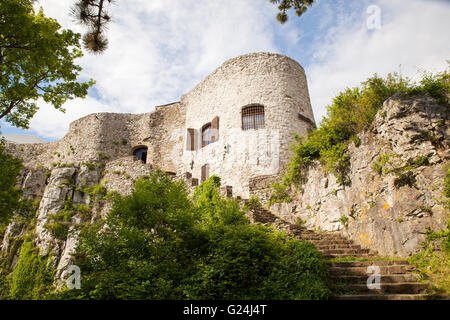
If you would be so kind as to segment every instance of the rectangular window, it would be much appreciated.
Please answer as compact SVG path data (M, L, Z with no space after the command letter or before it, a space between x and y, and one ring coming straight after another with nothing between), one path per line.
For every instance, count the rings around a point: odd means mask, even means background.
M209 166L210 165L206 164L205 165L201 167L201 182L202 182L206 181L209 177Z
M209 123L202 128L202 147L204 147L207 145L208 145L213 142L212 139L212 131L211 124Z
M242 109L242 126L243 130L256 129L261 129L265 128L265 123L264 106L249 106Z

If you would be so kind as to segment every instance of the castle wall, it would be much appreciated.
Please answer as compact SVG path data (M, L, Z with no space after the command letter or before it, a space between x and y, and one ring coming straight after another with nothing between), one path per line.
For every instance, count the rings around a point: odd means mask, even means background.
M233 186L233 194L248 197L248 182L251 177L262 175L275 175L288 163L290 156L290 144L294 141L293 133L304 134L312 127L314 119L310 103L305 74L303 69L297 62L283 55L266 53L255 53L234 58L226 62L191 91L182 97L181 102L186 108L186 128L196 129L200 140L202 126L212 121L215 116L219 117L219 137L218 141L193 151L186 150L187 140L185 138L185 150L183 156L184 170L192 173L193 177L201 179L202 165L209 164L209 175L215 174L221 177L224 184ZM264 106L265 114L265 129L242 130L242 108L250 104L258 104ZM309 119L311 123L299 118L298 113Z
M61 140L50 143L36 144L16 144L10 143L7 149L15 156L24 160L25 168L79 166L84 162L103 164L132 155L134 149L142 146L148 148L147 163L180 176L187 172L192 173L192 177L201 180L203 165L209 165L208 176L215 174L221 177L223 184L233 186L233 194L248 197L249 179L264 175L277 176L287 164L291 156L290 145L294 140L293 133L303 134L315 126L304 70L297 62L283 55L268 53L255 53L237 57L226 62L182 98L180 102L158 107L153 112L142 114L95 113L72 122L68 132ZM253 104L264 106L265 118L265 129L242 130L242 107ZM212 121L217 118L219 127L217 141L201 148L201 128ZM195 129L198 148L194 151L187 150L188 140L188 129Z
M49 168L72 164L79 165L85 162L95 163L100 162L104 163L132 155L133 147L144 146L148 147L148 163L157 166L166 171L175 171L180 164L182 149L182 136L184 125L184 110L179 102L165 106L157 107L154 112L142 114L127 114L101 113L91 114L75 121L70 125L68 133L61 140L49 143L35 144L22 144L8 143L7 151L15 156L24 160L25 167L34 168L41 166Z

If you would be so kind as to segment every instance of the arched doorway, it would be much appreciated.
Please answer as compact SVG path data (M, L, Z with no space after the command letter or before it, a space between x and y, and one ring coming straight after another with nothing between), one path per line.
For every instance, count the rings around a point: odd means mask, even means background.
M147 163L147 154L148 148L144 146L142 146L135 148L133 151L133 155L139 160L143 161L143 163Z

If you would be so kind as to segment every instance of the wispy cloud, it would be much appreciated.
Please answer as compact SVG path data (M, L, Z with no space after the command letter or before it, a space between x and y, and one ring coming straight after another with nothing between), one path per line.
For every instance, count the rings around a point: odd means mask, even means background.
M261 4L260 0L229 0L225 1L215 0L189 2L181 0L165 1L126 0L118 2L118 5L112 8L115 22L111 24L108 32L109 48L104 54L96 56L87 55L79 61L83 68L82 78L92 77L96 80L95 93L90 93L91 99L71 101L67 106L68 114L62 117L60 113L44 103L40 103L40 110L31 123L31 128L43 136L53 138L61 137L67 130L69 123L81 115L99 111L140 113L153 110L154 106L176 101L227 59L238 55L258 51L278 51L273 42L272 24L274 11L269 2ZM47 15L57 18L64 27L83 31L75 26L68 15L72 1L65 1L63 6L59 0L41 1Z
M354 86L376 73L383 75L395 71L400 72L405 76L416 79L426 70L435 72L444 70L446 66L446 59L450 58L450 45L448 34L450 27L450 4L444 1L400 0L381 0L372 2L367 1L357 7L346 15L342 15L336 20L336 24L328 29L325 37L317 39L313 44L315 51L313 62L306 66L310 92L316 120L320 120L325 113L325 107L337 93L349 86ZM381 12L381 29L368 30L366 23L368 16L366 9L369 4L379 5Z
M325 107L338 92L349 86L354 86L375 73L382 74L401 70L404 75L415 76L423 70L439 71L445 67L445 59L449 59L450 49L447 33L450 28L450 6L448 1L418 0L321 0L299 19L293 15L285 26L275 22L276 8L266 0L202 0L196 1L174 0L120 0L112 8L114 20L108 32L110 47L104 54L97 56L87 55L80 60L83 70L82 75L83 79L94 78L97 82L87 99L77 99L66 104L67 114L62 114L44 103L39 102L40 110L31 122L31 129L42 137L54 139L62 137L67 131L70 122L93 112L127 112L138 113L152 111L154 106L176 101L228 58L251 52L268 51L286 54L303 64L306 70L315 118L318 122L325 113ZM43 6L47 16L54 17L65 27L82 33L80 26L75 25L68 13L73 0L41 0L39 4ZM373 4L381 7L381 30L368 30L366 26L367 7Z

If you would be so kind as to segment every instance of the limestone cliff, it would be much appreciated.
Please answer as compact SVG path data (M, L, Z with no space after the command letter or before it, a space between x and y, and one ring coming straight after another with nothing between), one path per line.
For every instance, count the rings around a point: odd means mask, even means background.
M289 203L279 203L272 205L271 212L292 223L302 219L307 228L323 231L337 232L367 248L375 250L382 255L390 255L407 256L420 250L428 226L436 231L445 228L449 215L442 194L444 178L450 156L449 147L450 143L449 110L448 106L438 105L435 100L426 96L405 99L395 96L386 101L368 130L359 134L361 143L358 147L351 143L349 150L351 165L349 176L351 183L347 186L340 186L332 174L327 174L317 161L308 171L305 183L300 190L293 191L293 201Z

